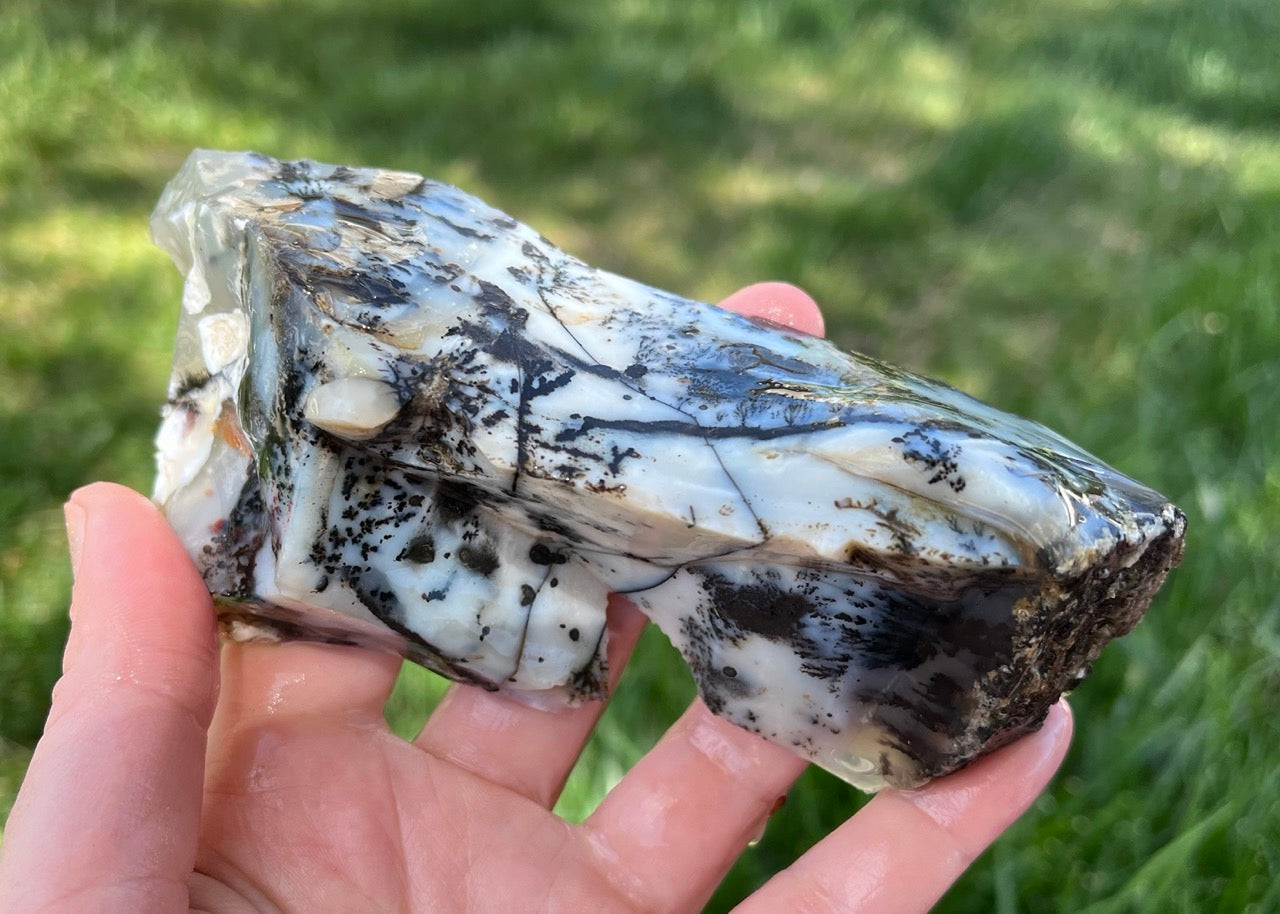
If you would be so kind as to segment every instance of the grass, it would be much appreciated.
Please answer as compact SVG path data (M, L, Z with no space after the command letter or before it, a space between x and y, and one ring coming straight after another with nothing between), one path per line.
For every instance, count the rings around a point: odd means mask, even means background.
M1075 697L1079 737L1054 788L943 900L941 911L1269 911L1280 907L1280 579L1280 130L1280 71L1273 63L1280 11L1270 0L1033 0L799 0L788 2L506 0L484 4L141 0L128 4L14 0L0 9L0 480L0 814L8 808L45 715L65 633L68 580L58 506L75 485L101 476L148 488L151 441L180 291L178 276L147 240L146 217L165 180L194 145L407 168L462 184L595 263L695 297L714 299L751 280L780 277L807 287L823 304L838 341L943 378L1001 406L1041 420L1177 500L1191 517L1188 557L1136 633L1111 646ZM668 645L651 632L560 804L566 816L583 816L677 714L693 687ZM722 911L851 813L861 801L824 774L811 771L711 904ZM388 714L405 733L421 720L441 686L415 670L403 676Z

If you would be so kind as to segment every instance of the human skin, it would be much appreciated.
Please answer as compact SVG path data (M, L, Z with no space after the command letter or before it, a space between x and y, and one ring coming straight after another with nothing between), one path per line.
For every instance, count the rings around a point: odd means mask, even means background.
M158 511L142 496L118 486L98 483L75 492L66 508L73 569L72 627L49 719L7 825L0 860L0 912L53 911L698 911L804 768L801 758L715 717L697 700L582 824L568 824L550 811L604 706L598 702L559 712L538 711L476 688L453 685L416 740L406 741L390 732L382 713L400 665L400 658L352 648L303 644L219 644L211 602L202 580ZM886 790L739 906L739 912L926 911L981 851L1022 813L1050 780L1066 751L1073 725L1065 702L1058 704L1040 731L918 791ZM721 305L817 335L824 328L816 304L795 287L769 282L736 292ZM625 598L609 600L609 666L615 683L646 620Z

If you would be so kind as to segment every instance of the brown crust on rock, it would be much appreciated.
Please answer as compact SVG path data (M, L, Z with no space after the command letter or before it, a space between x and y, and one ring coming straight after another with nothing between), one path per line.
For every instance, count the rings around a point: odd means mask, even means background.
M1051 706L1075 687L1110 641L1133 630L1171 570L1180 564L1184 550L1185 514L1171 506L1165 531L1137 549L1123 543L1084 573L1062 583L1048 582L1027 613L1017 620L1012 661L990 672L975 689L976 708L967 733L959 739L956 753L931 764L922 758L921 780L943 775L1042 726Z

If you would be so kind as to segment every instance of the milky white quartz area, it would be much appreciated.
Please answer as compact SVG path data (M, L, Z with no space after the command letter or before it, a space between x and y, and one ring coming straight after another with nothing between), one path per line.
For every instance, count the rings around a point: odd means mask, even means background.
M811 338L591 269L513 219L454 188L404 173L277 161L253 153L195 152L162 196L152 233L186 276L170 394L159 436L156 495L223 607L237 607L233 631L387 645L445 674L550 706L604 695L605 594L626 591L682 650L711 709L867 789L916 784L1039 724L1054 697L1111 636L1131 627L1176 557L1184 523L1174 506L1038 424L999 412L951 388ZM1065 614L1114 614L1076 626Z

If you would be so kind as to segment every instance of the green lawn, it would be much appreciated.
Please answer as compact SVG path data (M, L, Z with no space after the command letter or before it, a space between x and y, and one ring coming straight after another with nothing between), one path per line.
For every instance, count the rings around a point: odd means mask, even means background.
M147 214L165 181L195 145L412 169L459 184L530 223L589 261L691 296L714 299L751 280L779 277L807 287L823 305L839 342L944 378L978 396L1046 423L1177 500L1191 518L1188 556L1138 631L1112 646L1074 697L1079 736L1055 788L947 896L943 911L1270 911L1280 909L1280 381L1280 11L1274 0L795 0L596 0L270 2L8 0L0 11L0 676L0 816L7 810L44 717L65 634L68 581L59 506L75 485L102 476L149 488L152 436L180 294L179 276L147 239ZM673 651L651 631L560 806L581 817L677 714L693 688ZM861 800L829 776L810 772L712 904L721 911L851 813ZM404 675L389 714L408 733L440 688L418 670Z

